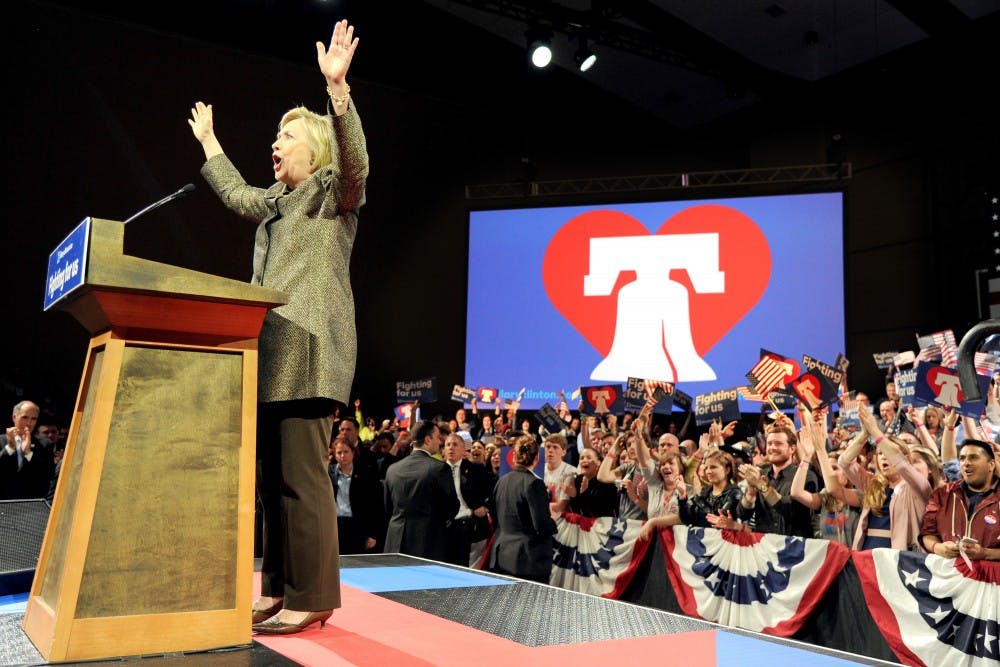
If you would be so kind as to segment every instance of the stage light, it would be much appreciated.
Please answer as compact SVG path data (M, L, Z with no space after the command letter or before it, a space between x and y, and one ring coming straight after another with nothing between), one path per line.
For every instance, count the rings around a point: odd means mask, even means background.
M533 27L527 31L526 35L528 44L528 51L531 62L536 68L543 68L549 65L552 59L552 52L551 47L552 33L549 29L538 27Z
M597 62L597 56L588 46L585 38L581 38L579 47L574 55L574 60L581 72L586 72Z

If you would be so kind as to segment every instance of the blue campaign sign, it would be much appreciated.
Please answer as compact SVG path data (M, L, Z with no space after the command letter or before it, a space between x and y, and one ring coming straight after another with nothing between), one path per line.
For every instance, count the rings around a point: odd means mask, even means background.
M905 408L916 405L914 401L915 397L917 376L917 370L910 369L900 371L894 376L894 381L896 385L897 392L900 398L900 405Z
M617 384L613 385L581 386L580 389L583 401L580 411L582 415L603 415L609 413L620 414L625 411L625 400L622 385Z
M437 400L436 381L436 377L410 381L397 381L396 386L396 397L398 401L405 402L418 400L423 404L432 403Z
M52 252L49 257L46 279L43 310L47 310L67 295L84 284L85 278L86 261L91 221L89 217L83 220Z
M558 433L566 428L566 424L551 405L546 403L535 413L535 418L545 429L549 433Z
M625 410L629 412L639 412L644 406L647 399L644 380L637 378L629 377L626 387L625 396Z
M947 408L953 408L961 415L978 419L986 407L984 402L966 402L960 387L959 379L957 370L937 365L922 363L917 368L916 388L914 397L917 402L928 404L934 404ZM989 391L989 377L977 375L981 394L986 397Z
M700 426L711 423L716 418L720 418L723 422L738 421L741 416L738 404L738 389L733 388L695 396L695 423Z

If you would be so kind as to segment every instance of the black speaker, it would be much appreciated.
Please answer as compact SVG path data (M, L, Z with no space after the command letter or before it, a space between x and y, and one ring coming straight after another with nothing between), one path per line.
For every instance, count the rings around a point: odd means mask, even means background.
M50 511L50 503L42 499L0 501L0 595L10 595L30 591Z

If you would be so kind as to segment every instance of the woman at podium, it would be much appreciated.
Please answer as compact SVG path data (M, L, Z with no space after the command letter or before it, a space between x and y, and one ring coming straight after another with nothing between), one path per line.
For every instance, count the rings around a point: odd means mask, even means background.
M326 80L330 114L323 116L300 106L285 113L271 151L276 182L265 190L249 186L225 154L214 132L212 106L197 102L188 121L207 158L201 173L226 206L256 224L252 282L287 293L290 302L267 313L259 338L258 487L264 510L264 543L261 596L254 604L254 631L264 634L291 634L318 622L322 626L340 602L336 507L326 467L335 402L347 403L354 374L357 342L349 266L360 207L364 204L368 162L364 134L345 78L359 41L345 19L336 25L329 46L316 43L318 65Z

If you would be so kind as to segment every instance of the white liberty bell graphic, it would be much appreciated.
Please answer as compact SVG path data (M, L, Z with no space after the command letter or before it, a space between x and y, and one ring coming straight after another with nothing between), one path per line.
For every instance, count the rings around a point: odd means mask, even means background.
M695 350L691 328L688 290L685 286L671 280L669 274L672 269L686 269L696 293L723 293L725 284L725 273L719 270L719 235L715 233L687 234L594 238L590 239L590 258L589 273L584 279L584 296L606 296L611 294L621 271L635 270L637 279L619 289L614 339L607 357L596 366L590 377L599 381L623 381L630 377L650 378L670 382L710 381L717 379L714 370Z

